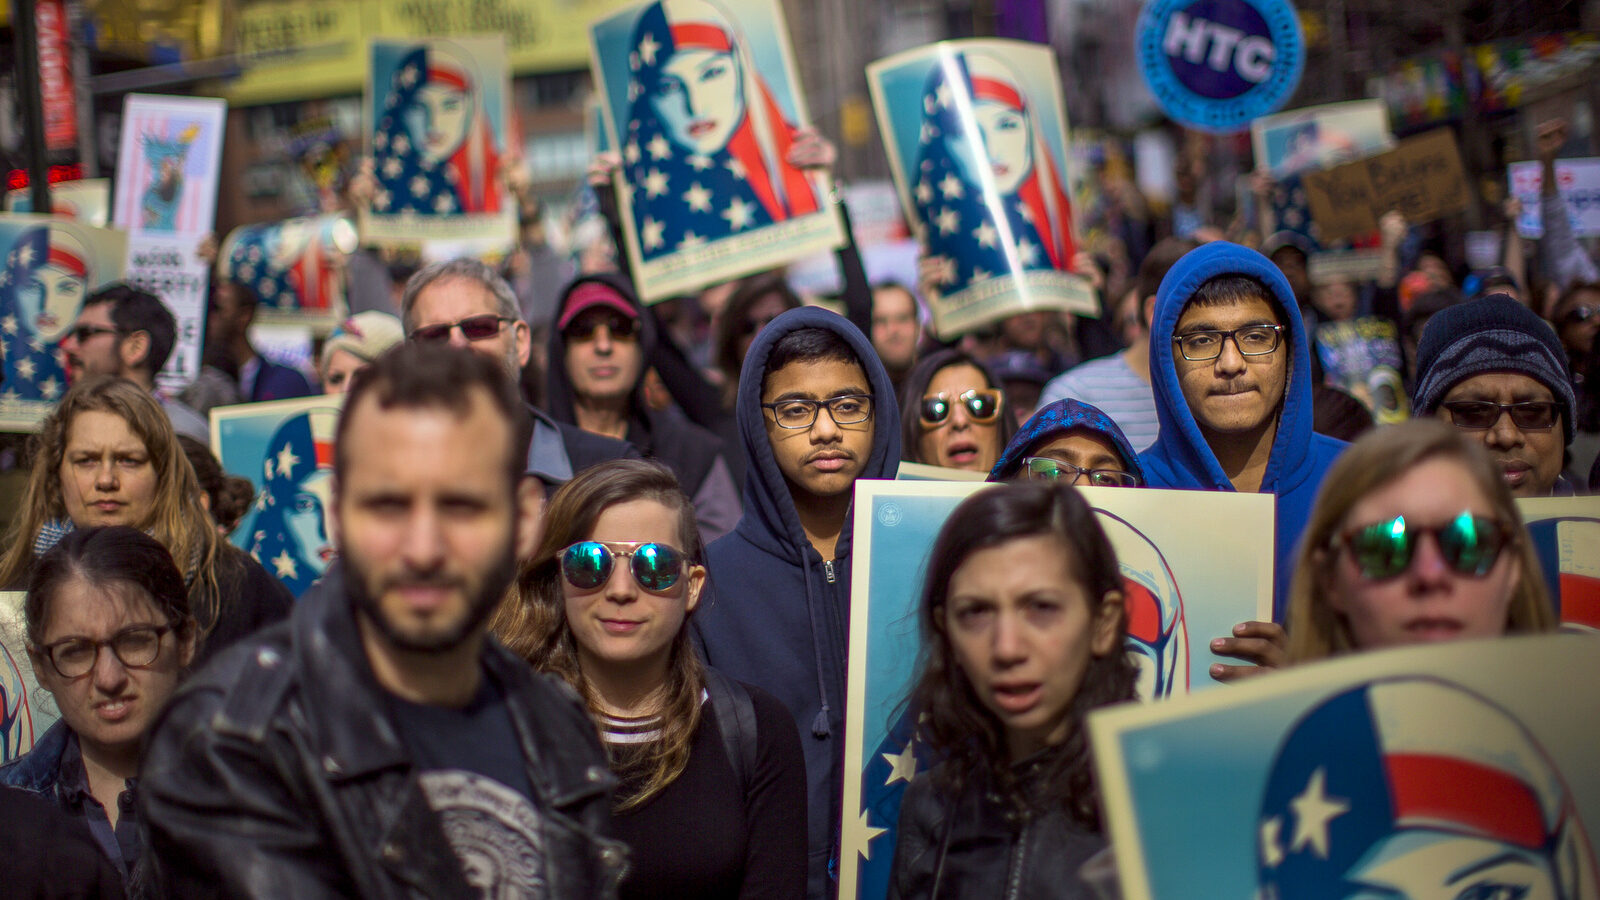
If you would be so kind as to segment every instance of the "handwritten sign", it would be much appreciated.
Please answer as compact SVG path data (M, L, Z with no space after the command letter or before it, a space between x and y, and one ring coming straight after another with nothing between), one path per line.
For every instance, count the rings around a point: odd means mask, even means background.
M1389 210L1399 210L1410 223L1427 222L1465 210L1469 199L1467 178L1453 134L1445 128L1403 141L1394 150L1328 170L1304 173L1303 180L1312 214L1325 241L1338 240L1376 231L1379 217Z
M1600 158L1560 159L1555 164L1557 191L1566 207L1575 237L1600 237ZM1540 200L1543 184L1541 163L1529 161L1511 164L1508 168L1509 192L1521 202L1522 211L1516 221L1520 236L1531 239L1541 239L1544 233Z

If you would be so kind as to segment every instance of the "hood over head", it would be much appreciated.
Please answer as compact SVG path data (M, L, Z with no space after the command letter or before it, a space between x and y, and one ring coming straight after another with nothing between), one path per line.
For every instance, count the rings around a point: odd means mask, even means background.
M1072 399L1064 399L1041 407L1009 442L986 480L993 482L1007 481L1016 475L1024 458L1032 454L1037 447L1072 430L1084 430L1109 440L1116 449L1128 471L1145 481L1138 455L1116 423L1097 407Z
M748 540L767 551L796 564L803 564L812 548L802 526L786 480L779 467L767 435L764 411L760 405L767 361L775 345L788 334L811 327L836 332L850 345L868 378L873 396L874 436L871 451L859 478L894 479L900 458L900 421L894 386L867 337L846 318L823 308L804 307L787 311L759 331L745 359L737 387L736 420L748 462L744 494L745 510L736 530ZM847 517L837 547L839 558L849 554L851 522Z
M1221 241L1203 244L1180 259L1163 279L1157 294L1150 336L1150 373L1161 433L1140 459L1152 485L1233 491L1232 483L1216 459L1184 397L1175 367L1174 331L1186 305L1204 283L1219 276L1247 276L1262 282L1270 292L1285 326L1284 341L1277 352L1289 352L1289 366L1276 434L1261 490L1280 493L1301 483L1310 473L1310 448L1313 431L1312 384L1309 340L1295 298L1286 278L1268 258L1249 248Z
M558 302L550 324L544 397L546 410L557 421L576 424L573 389L565 367L567 344L559 324L564 325L584 309L597 305L609 306L621 313L626 309L639 323L638 341L645 361L633 391L634 418L644 419L644 407L640 393L644 371L656 347L657 331L655 317L639 300L630 281L617 273L596 273L578 277L567 286Z

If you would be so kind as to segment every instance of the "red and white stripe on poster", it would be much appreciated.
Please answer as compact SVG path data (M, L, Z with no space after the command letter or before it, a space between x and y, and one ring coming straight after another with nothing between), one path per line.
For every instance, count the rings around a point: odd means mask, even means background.
M41 95L44 109L46 146L51 151L76 149L78 138L76 97L71 61L71 47L68 34L69 24L65 0L36 0L36 21Z

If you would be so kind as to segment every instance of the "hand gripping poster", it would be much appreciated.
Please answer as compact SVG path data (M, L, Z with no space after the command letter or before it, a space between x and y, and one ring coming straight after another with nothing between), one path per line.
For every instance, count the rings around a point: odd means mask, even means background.
M363 243L414 245L423 240L473 240L510 246L514 242L515 210L500 169L511 154L511 92L504 36L483 37L401 41L375 39L371 45L367 87L364 97L364 126L378 184L369 207L360 213L360 230Z
M1540 562L1543 575L1563 630L1600 633L1600 496L1518 498L1516 502Z
M325 335L345 318L343 257L357 248L356 231L347 219L334 214L242 226L230 232L219 250L218 264L224 278L247 285L258 297L257 323L303 325Z
M344 395L330 395L215 408L211 412L212 448L226 472L249 479L256 490L255 501L234 532L231 540L257 560L298 597L325 572L335 555L330 518L334 436Z
M66 357L60 344L73 330L87 294L122 277L129 237L121 231L91 227L57 217L31 214L0 215L0 351L3 379L0 383L0 430L32 432L59 401L67 388Z
M127 281L158 296L174 314L178 328L177 342L159 379L163 387L178 388L189 384L199 372L210 267L195 250L213 229L227 104L220 99L131 94L125 100L113 208L113 223L128 232Z
M1076 251L1074 210L1068 194L1068 125L1053 51L1049 47L1015 41L980 39L932 44L869 64L868 81L902 206L928 257L941 269L935 296L928 298L938 336L948 338L1015 314L1036 309L1063 310L1093 315L1098 308L1089 282L1069 271Z
M591 64L610 145L622 154L622 166L615 178L627 252L645 302L653 302L841 246L845 238L827 173L795 164L793 151L809 117L793 63L787 29L777 0L659 0L628 8L591 25Z
M943 523L964 498L996 485L952 482L862 480L856 486L854 531L855 549L850 627L840 897L865 900L883 898L889 884L901 797L911 781L926 774L930 760L912 734L919 714L906 706L922 650L918 610L928 556ZM1222 660L1209 651L1210 639L1227 636L1238 622L1270 619L1273 572L1271 549L1275 514L1271 496L1089 486L1082 489L1115 550L1123 576L1128 628L1125 650L1138 671L1139 696L1149 699L1173 697L1218 686L1209 675L1209 664ZM1228 529L1195 529L1196 521L1227 521Z
M1600 732L1600 661L1592 635L1548 634L1375 651L1293 668L1218 691L1156 706L1123 705L1091 713L1089 725L1106 823L1115 851L1122 896L1130 900L1211 900L1222 897L1273 900L1536 898L1543 900L1597 900L1595 839L1600 822L1600 770L1593 763Z

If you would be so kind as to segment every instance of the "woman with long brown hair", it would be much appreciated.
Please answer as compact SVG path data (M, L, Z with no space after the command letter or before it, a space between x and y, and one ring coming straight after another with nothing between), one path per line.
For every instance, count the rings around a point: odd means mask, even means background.
M632 846L632 859L621 897L667 896L689 898L802 897L806 881L805 771L798 734L788 711L772 696L703 667L690 644L688 620L704 595L707 575L693 507L669 469L651 460L616 460L584 470L551 497L541 544L491 625L498 637L540 670L562 677L579 692L595 720L621 782L615 801L613 834Z
M1067 484L1026 482L991 488L964 500L941 529L931 554L919 614L925 650L907 714L917 719L916 735L941 763L926 776L914 779L902 800L890 898L1096 897L1077 874L1083 863L1105 847L1085 719L1094 708L1134 699L1136 671L1122 648L1126 633L1120 571L1111 544L1082 496Z
M1302 538L1290 594L1288 622L1290 662L1304 662L1350 652L1413 643L1552 630L1556 624L1539 561L1506 482L1481 445L1440 420L1424 419L1378 429L1350 445L1329 469Z
M87 378L76 383L30 441L32 469L4 556L0 558L0 586L19 587L26 583L35 561L75 528L121 525L137 528L151 535L168 550L184 578L190 608L199 624L196 666L230 643L264 625L287 616L293 601L285 588L249 556L221 539L212 518L201 505L199 483L157 398L131 382L108 376Z

